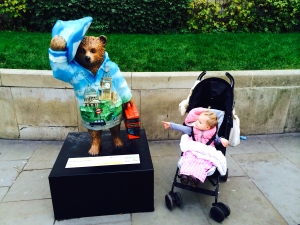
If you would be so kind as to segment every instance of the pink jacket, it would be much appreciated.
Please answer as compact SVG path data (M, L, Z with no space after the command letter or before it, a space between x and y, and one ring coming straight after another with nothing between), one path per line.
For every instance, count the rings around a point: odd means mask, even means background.
M195 140L204 144L205 144L212 138L216 131L216 127L213 128L209 130L203 131L197 129L193 127L192 127L194 134ZM185 124L188 125L193 122L197 121L197 120L199 116L202 112L208 110L205 108L199 107L191 110L188 114L185 119ZM214 146L214 141L212 141L211 146ZM192 140L192 137L191 138Z

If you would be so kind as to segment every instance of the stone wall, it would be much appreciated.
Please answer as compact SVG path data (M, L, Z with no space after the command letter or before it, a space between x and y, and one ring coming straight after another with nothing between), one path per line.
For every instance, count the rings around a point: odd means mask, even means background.
M1 111L0 124L0 138L15 139L54 140L64 140L68 132L87 131L81 125L75 96L71 86L53 78L52 71L0 69L0 107ZM241 131L242 135L255 134L264 134L294 132L300 132L300 106L299 102L300 92L300 70L278 70L274 71L229 71L235 79L235 92L236 112L241 121ZM162 120L182 123L184 119L179 113L178 104L187 97L190 89L194 84L200 72L148 72L144 73L134 72L123 72L124 76L132 90L133 96L140 112L142 129L145 129L149 140L168 139L179 139L180 133L164 129L161 122ZM205 77L220 77L226 79L224 71L209 71Z

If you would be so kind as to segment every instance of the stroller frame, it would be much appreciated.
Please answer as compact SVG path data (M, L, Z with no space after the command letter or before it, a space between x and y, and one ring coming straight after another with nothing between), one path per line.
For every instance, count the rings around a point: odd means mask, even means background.
M218 198L220 181L226 182L228 177L228 168L225 175L221 176L218 170L215 170L214 174L207 176L207 180L215 187L215 190L211 190L198 187L194 187L190 185L186 185L181 183L177 181L177 178L180 178L178 165L176 171L173 181L171 189L165 197L166 206L171 211L175 203L179 208L182 204L182 200L181 196L179 192L174 192L175 187L194 192L211 196L215 196L215 199L210 210L210 214L213 219L218 222L222 222L225 218L229 216L231 211L228 205L221 202L218 202ZM226 109L222 108L225 112L224 119L219 131L222 129L223 135L227 140L229 138L230 130L232 126L232 111L234 107L233 93L234 85L234 79L227 71L225 74L230 81L230 84L222 78L218 78L214 77L205 79L207 83L208 82L221 82L226 86L225 81L230 88L232 92L232 104L229 103ZM202 79L206 73L204 70L197 78L200 82L196 85L190 98L189 103L191 103L193 96L194 92L197 87L202 81ZM196 107L204 107L206 106L194 104L193 105L189 104L189 105L186 111L187 112ZM226 153L226 147L221 146L216 149L220 150L225 157ZM184 154L182 152L181 156Z

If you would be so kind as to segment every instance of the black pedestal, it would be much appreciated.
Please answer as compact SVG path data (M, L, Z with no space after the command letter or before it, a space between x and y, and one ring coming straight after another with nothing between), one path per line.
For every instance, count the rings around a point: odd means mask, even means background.
M91 144L91 140L88 133L69 133L65 141L49 176L49 180L55 219L57 220L93 216L108 215L125 213L148 212L154 211L154 171L145 131L141 130L139 139L129 140L125 131L121 131L121 137L125 143L123 148L119 149L114 148L112 142L111 137L109 132L103 132L100 156L135 154L139 154L140 160L140 164L115 165L109 166L82 167L78 168L65 168L69 158L88 157L88 151Z

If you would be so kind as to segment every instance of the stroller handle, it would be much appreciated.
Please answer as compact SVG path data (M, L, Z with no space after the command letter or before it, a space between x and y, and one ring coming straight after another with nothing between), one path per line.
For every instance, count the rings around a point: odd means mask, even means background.
M225 75L229 78L231 87L232 87L233 90L234 88L235 82L233 76L228 72L226 72Z
M235 82L233 76L228 72L226 72L225 75L229 78L230 82L231 88L234 89ZM197 80L201 81L204 76L205 76L207 72L205 71L204 71L198 76Z

